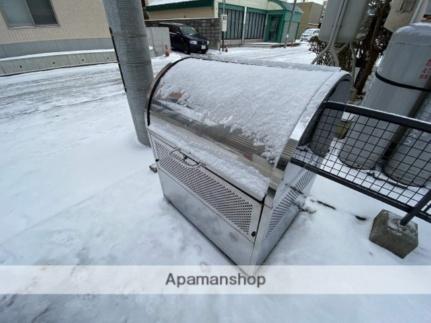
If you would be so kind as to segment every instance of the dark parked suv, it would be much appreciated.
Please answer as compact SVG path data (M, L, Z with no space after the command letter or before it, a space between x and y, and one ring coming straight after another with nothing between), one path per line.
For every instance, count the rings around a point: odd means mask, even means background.
M173 49L179 50L184 52L188 54L194 52L206 53L208 49L209 41L201 35L192 27L184 24L178 23L160 23L159 25L162 27L168 27L169 29L171 45Z

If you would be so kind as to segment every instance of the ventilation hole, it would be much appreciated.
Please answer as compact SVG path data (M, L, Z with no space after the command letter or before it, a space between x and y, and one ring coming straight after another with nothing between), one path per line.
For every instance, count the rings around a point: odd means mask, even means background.
M293 207L297 207L295 203L298 197L304 190L307 185L312 181L313 175L311 172L306 172L300 179L292 189L290 189L279 203L273 210L272 215L266 237L268 237L277 226L285 215L289 213L289 209Z
M205 173L198 167L192 167L184 165L180 158L174 154L169 154L169 150L165 146L155 142L155 147L159 161L161 166L184 185L191 190L214 209L229 222L248 235L253 209L253 205L248 202L223 185L221 184Z

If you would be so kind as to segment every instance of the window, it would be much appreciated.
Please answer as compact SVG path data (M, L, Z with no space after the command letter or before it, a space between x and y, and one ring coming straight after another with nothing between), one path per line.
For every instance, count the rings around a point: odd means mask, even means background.
M12 27L21 26L29 26L33 25L33 21L29 10L25 1L23 0L0 0L0 8L8 25Z
M180 27L182 34L191 36L199 34L198 33L193 27L189 26L182 26Z
M33 18L35 25L52 25L57 23L51 4L50 0L27 0L27 3Z
M177 33L179 32L179 28L178 27L174 25L170 25L161 23L159 26L163 27L167 27L168 28L170 33Z
M173 26L169 25L167 26L170 33L175 33L175 30ZM165 25L160 25L163 27L165 27Z
M225 14L227 14L227 31L225 35L226 39L241 39L242 34L243 22L244 13L243 9L236 9L226 8L225 10ZM219 18L223 12L222 6L219 6Z
M34 26L57 25L57 21L50 0L0 0L0 9L9 27Z

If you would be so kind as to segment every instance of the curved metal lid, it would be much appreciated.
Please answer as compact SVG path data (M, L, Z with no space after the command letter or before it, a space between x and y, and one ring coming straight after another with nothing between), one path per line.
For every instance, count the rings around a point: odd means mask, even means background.
M153 90L149 105L149 129L164 137L169 137L171 142L200 161L247 190L258 199L263 198L268 187L273 169L281 157L289 139L294 135L298 140L321 103L334 87L347 74L336 68L321 67L299 64L287 64L256 61L227 61L190 58L175 63L160 75Z

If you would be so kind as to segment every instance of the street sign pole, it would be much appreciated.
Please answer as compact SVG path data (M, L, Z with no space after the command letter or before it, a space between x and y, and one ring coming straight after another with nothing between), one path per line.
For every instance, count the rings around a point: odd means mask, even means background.
M224 51L225 45L225 33L227 30L227 16L225 13L225 5L226 1L224 0L223 0L222 13L222 22L221 20L222 26L221 25L222 33L222 51Z

